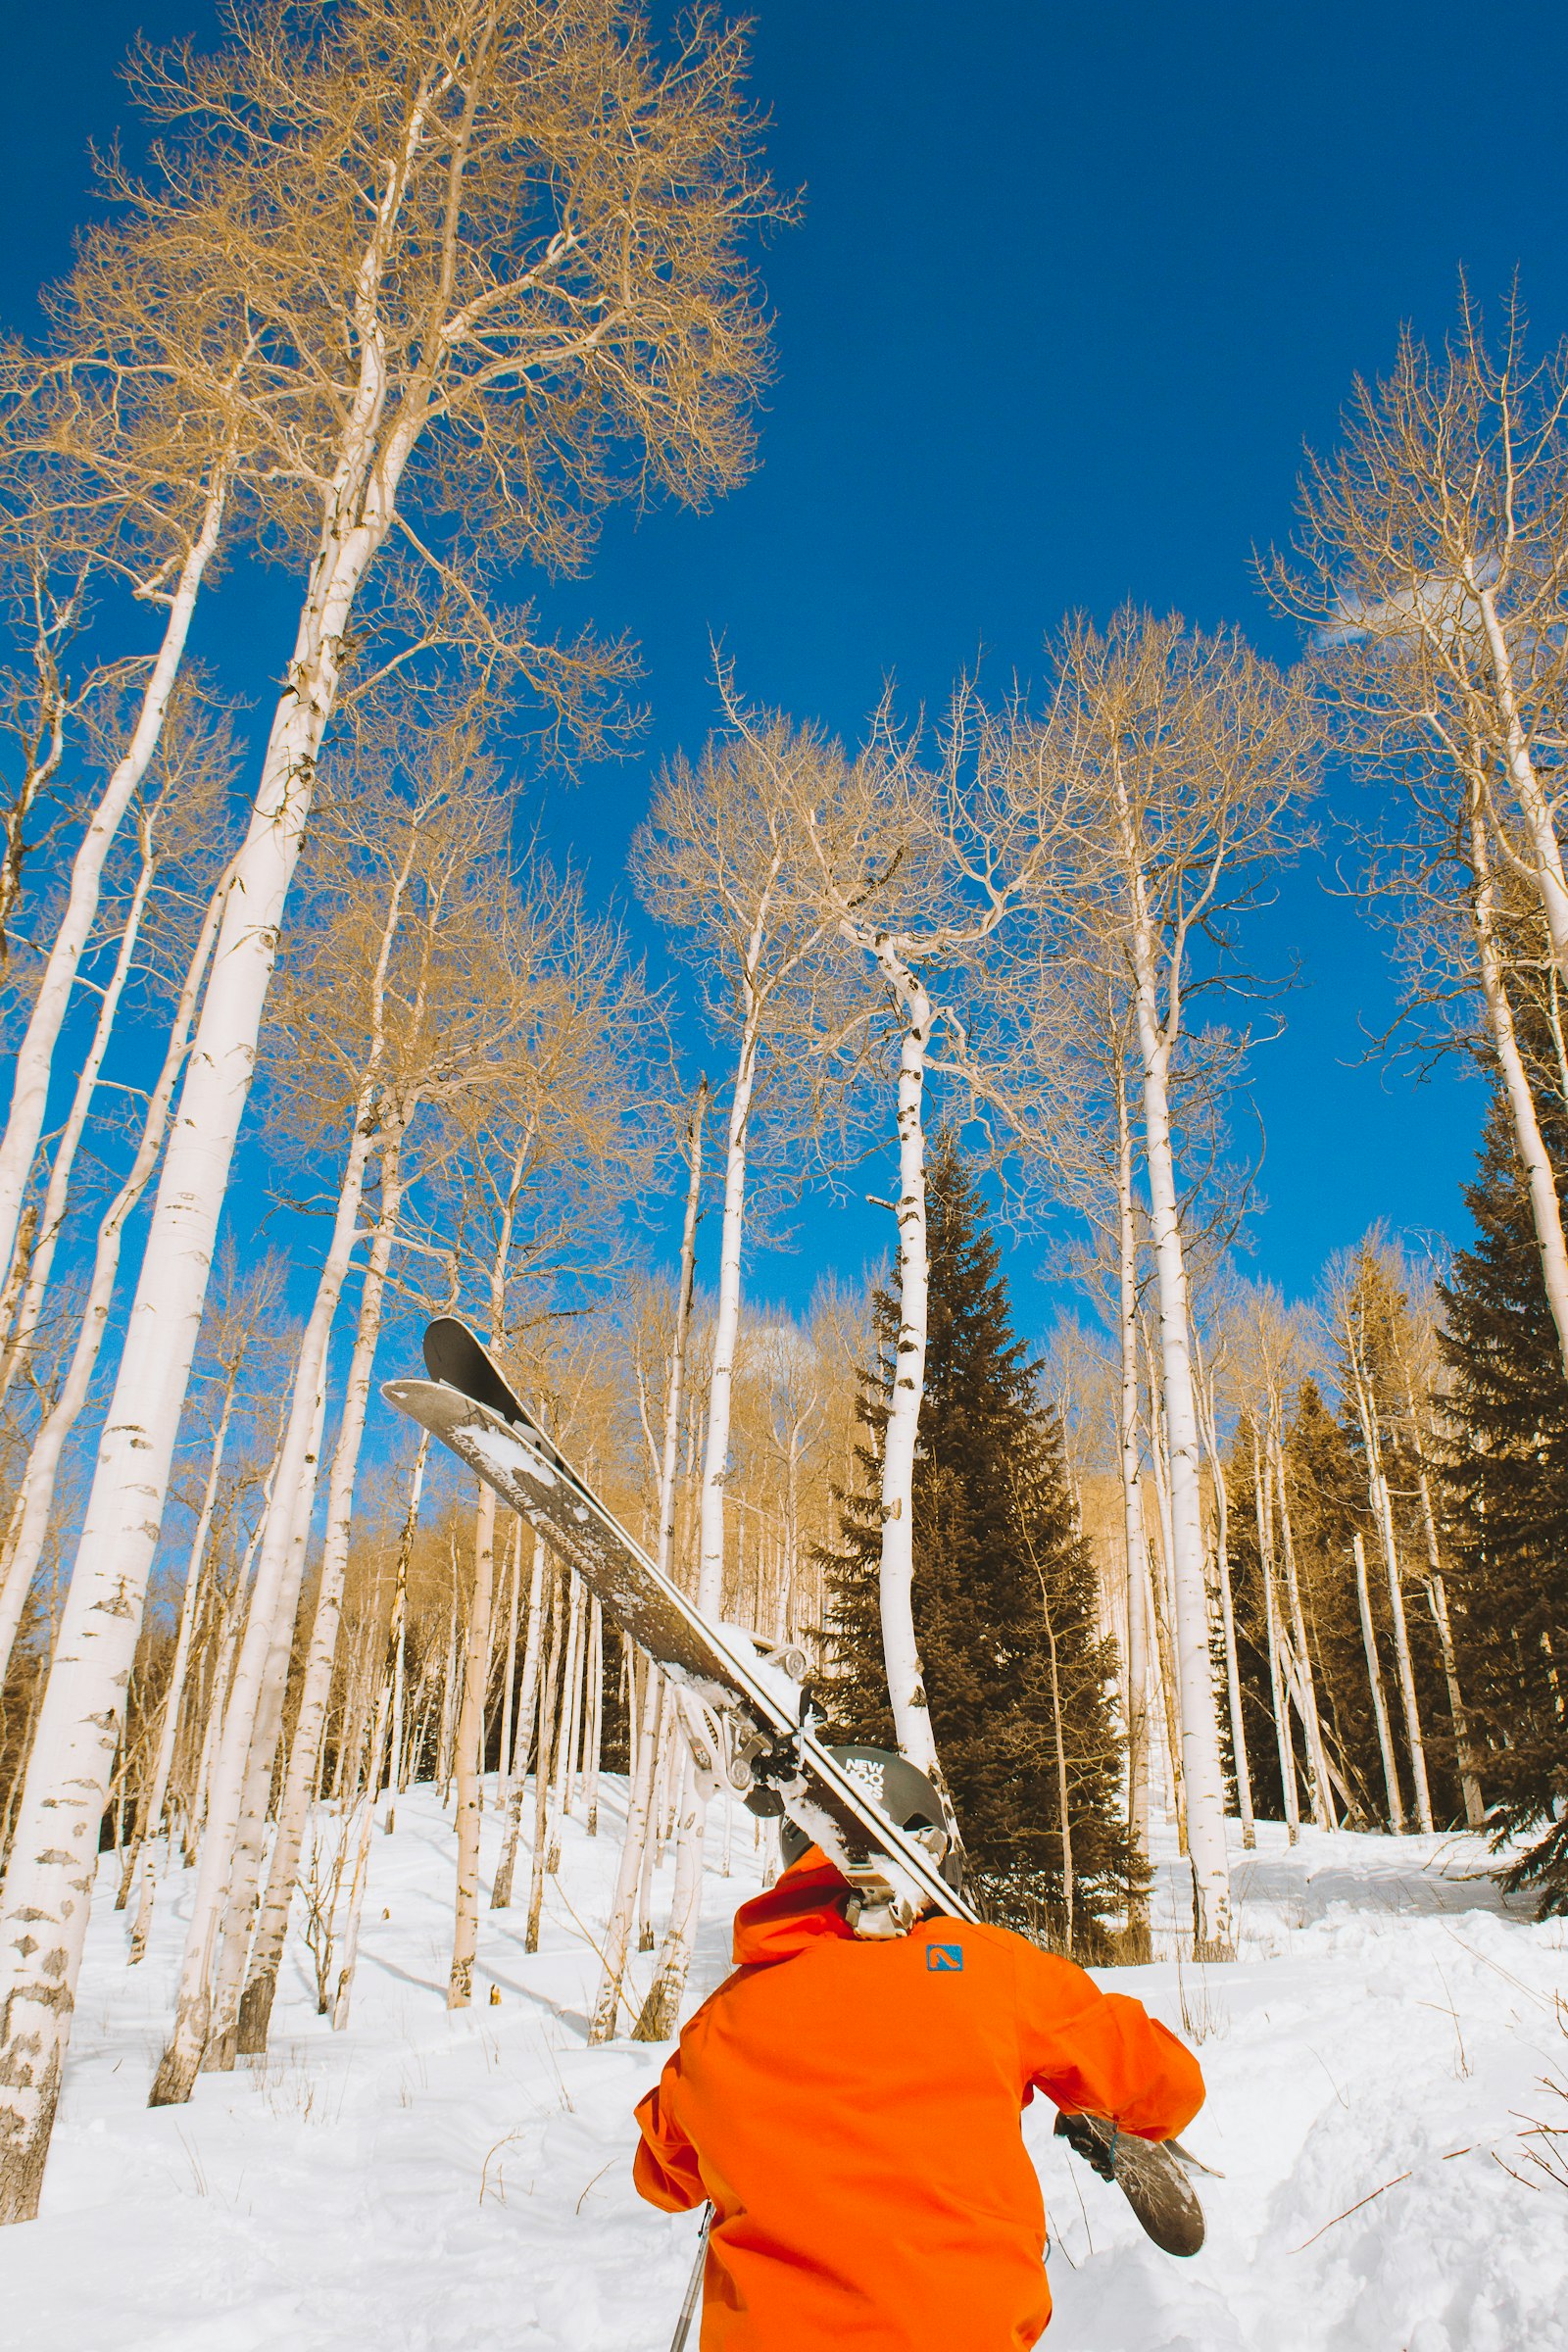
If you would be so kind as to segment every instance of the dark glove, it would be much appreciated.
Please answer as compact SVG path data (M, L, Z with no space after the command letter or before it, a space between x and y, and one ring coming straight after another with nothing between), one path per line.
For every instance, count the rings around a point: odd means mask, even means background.
M1116 2127L1107 2119L1087 2114L1059 2112L1054 2127L1054 2134L1066 2139L1070 2147L1105 2180L1114 2180L1114 2152L1117 2135Z

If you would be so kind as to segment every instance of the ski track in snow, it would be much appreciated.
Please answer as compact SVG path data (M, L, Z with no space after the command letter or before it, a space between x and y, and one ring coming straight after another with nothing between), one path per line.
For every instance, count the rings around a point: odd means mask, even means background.
M597 1935L614 1876L622 1785L608 1784L599 1839L566 1823L562 1879L548 1883L542 1952L523 1954L524 1905L481 1916L476 2005L447 2014L455 1833L426 1787L400 1799L395 1835L376 1833L352 2018L341 2035L317 2016L303 1943L290 1936L268 2059L201 2078L189 2106L148 2111L145 2098L170 2013L191 1880L164 1880L147 1961L126 1971L127 1915L113 1913L113 1858L102 1874L41 2219L0 2234L0 2341L41 2352L666 2352L693 2254L696 2217L669 2220L641 2205L631 2188L632 2104L656 2077L663 2052L630 2042L585 2047ZM1557 2352L1568 2344L1568 2189L1522 2182L1531 2121L1568 2124L1568 2101L1542 2085L1568 2082L1568 1933L1497 1895L1480 1840L1286 1834L1263 1823L1255 1854L1233 1850L1242 1944L1237 1964L1198 1972L1173 1957L1102 1976L1198 2041L1210 2094L1187 2143L1225 2178L1202 2181L1210 2242L1186 2264L1163 2257L1143 2238L1121 2199L1050 2139L1053 2110L1043 2101L1025 2119L1052 2221L1053 2352ZM733 1875L721 1878L722 1803L713 1807L705 1924L688 2007L727 1972L730 1912L760 1884L750 1819L736 1809ZM1173 1844L1160 1851L1155 1933L1172 1955L1185 1906ZM481 1900L487 1897L501 1824L486 1811Z

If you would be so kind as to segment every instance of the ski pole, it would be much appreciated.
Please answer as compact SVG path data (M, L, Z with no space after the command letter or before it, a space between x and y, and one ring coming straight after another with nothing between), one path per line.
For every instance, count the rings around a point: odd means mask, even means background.
M696 2313L702 2289L708 2242L712 2217L711 2204L706 2207L700 2233L696 2258L669 2352L683 2352L688 2341L692 2321Z

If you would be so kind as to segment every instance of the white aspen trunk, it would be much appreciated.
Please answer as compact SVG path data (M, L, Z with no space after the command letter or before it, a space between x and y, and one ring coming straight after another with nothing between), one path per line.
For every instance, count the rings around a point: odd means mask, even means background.
M1287 1493L1284 1451L1279 1429L1280 1401L1271 1391L1269 1398L1268 1449L1278 1501L1281 1545L1285 1563L1287 1595L1299 1687L1298 1709L1301 1716L1307 1760L1310 1810L1315 1825L1332 1832L1338 1825L1333 1806L1326 1750L1322 1737L1315 1683L1298 1582Z
M700 1079L688 1124L689 1180L684 1215L675 1327L668 1371L659 1494L658 1567L666 1576L671 1573L677 1493L677 1465L687 1348L695 1276L696 1239L703 1160L704 1126L709 1098L707 1077ZM726 1215L729 1201L728 1175L726 1182ZM722 1555L722 1527L720 1523L719 1550ZM745 1204L742 1192L738 1215ZM739 1273L737 1249L737 1299Z
M555 1764L552 1787L552 1834L547 1855L546 1871L555 1876L561 1866L560 1824L568 1807L569 1777L573 1729L580 1685L584 1596L580 1579L570 1580L570 1606L555 1742Z
M1372 1617L1364 1544L1359 1531L1354 1532L1352 1542L1361 1631L1381 1757L1391 1828L1396 1835L1404 1833L1405 1819Z
M20 1520L0 1586L0 1684L4 1678L22 1610L42 1554L66 1444L85 1404L112 1309L124 1229L145 1189L162 1149L173 1093L189 1045L195 1010L215 943L227 884L214 895L176 1004L164 1062L149 1099L136 1152L126 1178L100 1222L87 1298L72 1359L58 1397L39 1430L30 1452L20 1497Z
M274 1762L281 1734L287 1681L314 1509L325 1411L324 1371L317 1396L304 1477L294 1503L290 1544L257 1699L217 1960L214 1968L211 2023L202 2064L206 2070L232 2071L236 2055L235 2038L246 1958L259 1891Z
M1142 1057L1146 1161L1150 1194L1151 1242L1158 1286L1162 1389L1170 1476L1172 1555L1170 1567L1175 1595L1184 1793L1193 1880L1195 1954L1204 1957L1230 1956L1234 1948L1222 1771L1209 1651L1199 1467L1199 1443L1188 1334L1188 1293L1168 1103L1169 1035L1157 1016L1152 939L1141 904L1136 909L1133 936L1136 1009Z
M678 2020L701 1905L701 1880L703 1861L703 1804L697 1792L693 1761L688 1749L683 1761L677 1811L676 1860L669 1925L656 1977L631 2033L634 2041L666 2041L673 2035Z
M550 1653L539 1714L535 1769L535 1816L533 1848L531 1858L529 1901L524 1948L530 1954L539 1948L546 1861L551 1831L550 1804L552 1746L560 1747L560 1728L558 1710L559 1678L564 1644L563 1621L567 1610L565 1578L559 1572L552 1578Z
M590 1656L592 1643L592 1621L587 1591L583 1588L579 1602L580 1620L570 1714L570 1740L564 1778L563 1813L570 1816L574 1802L582 1799L582 1766L586 1748L588 1724Z
M495 1545L496 1496L489 1485L481 1485L475 1517L473 1589L470 1604L456 1757L458 1855L454 1937L447 1997L448 2009L462 2009L471 2004L473 1968L477 1939L480 1823L479 1786L483 1762L481 1746L490 1662Z
M1255 1849L1255 1817L1250 1772L1229 1557L1228 1487L1220 1448L1212 1386L1201 1363L1195 1329L1196 1392L1213 1485L1215 1511L1215 1565L1226 1662L1227 1695L1244 1850Z
M1146 1582L1145 1598L1154 1631L1153 1659L1161 1701L1164 1727L1163 1753L1166 1768L1169 1811L1176 1825L1179 1854L1185 1858L1189 1853L1184 1785L1182 1771L1178 1690L1175 1660L1166 1606L1160 1595L1165 1580L1161 1560L1146 1546Z
M246 1579L260 1534L258 1529L230 1599L225 1606L218 1637L211 1689L208 1697L208 1717L195 1778L189 1821L189 1835L192 1864L208 1818L209 1795L220 1740L230 1683L244 1616Z
M922 1082L933 1018L931 1001L923 984L885 936L878 940L877 962L900 1013L901 1041L896 1116L899 1162L899 1325L883 1447L879 1587L881 1634L896 1739L901 1754L932 1779L942 1794L952 1834L957 1834L935 1744L913 1620L913 1475L927 1348L929 1274Z
M1298 1840L1299 1813L1295 1755L1280 1655L1280 1632L1274 1569L1272 1498L1254 1416L1250 1431L1254 1483L1254 1501L1265 1606L1265 1621L1271 1707L1273 1711L1283 1805L1290 1845Z
M159 1743L142 1809L140 1839L143 1859L142 1882L127 1962L136 1965L144 1955L151 1916L154 1879L152 1848L161 1832L164 1808L174 1759L184 1689L204 1587L206 1558L233 1404L238 1367L230 1367L215 1436L208 1475L187 1564L173 1655L161 1712Z
M1426 1835L1433 1834L1434 1824L1403 1597L1402 1583L1393 1526L1392 1506L1386 1478L1380 1468L1376 1479L1379 1521L1389 1584L1396 1662L1419 1829Z
M390 1663L382 1673L371 1733L366 1779L357 1828L348 1913L339 1973L332 2005L331 2030L341 2033L347 2026L358 1955L375 1809L381 1787L392 1709L394 1673ZM417 1497L413 1494L404 1541L400 1543L390 1640L395 1652L402 1641L407 1619L407 1575Z
M496 1797L496 1810L506 1812L510 1799L512 1752L517 1642L519 1626L520 1560L522 1533L522 1519L514 1517L508 1568L507 1627Z
M46 1300L55 1253L65 1225L76 1156L139 941L142 920L157 869L157 862L145 834L140 870L121 935L114 967L101 997L98 1016L62 1132L56 1146L41 1209L36 1243L31 1252L20 1307L0 1363L0 1399L6 1396L19 1373L25 1368Z
M1064 1920L1064 1950L1071 1955L1075 1939L1075 1896L1069 1787L1055 1635L1042 1577L1042 1611L1048 1643L1062 1862L1061 1866Z
M603 1972L589 2030L591 2046L614 2038L627 1958L633 1930L636 1900L650 1839L650 1814L653 1801L661 1711L660 1675L650 1659L644 1669L644 1689L628 1783L627 1820L606 1936Z
M1542 788L1520 717L1511 651L1496 607L1494 590L1486 587L1477 593L1492 661L1498 710L1503 722L1505 765L1532 842L1541 900L1559 974L1568 980L1568 888L1550 802Z
M1137 1862L1147 1866L1149 1858L1150 1798L1149 1648L1144 1597L1148 1564L1140 1476L1137 1338L1137 1242L1132 1182L1132 1147L1123 1077L1119 1064L1116 1077L1118 1131L1117 1181L1118 1236L1118 1332L1120 1355L1118 1433L1127 1575L1126 1713L1128 1818ZM1139 1886L1128 1894L1129 1955L1135 1964L1148 1960L1152 1951L1147 1889Z
M121 823L148 770L159 744L205 570L220 539L228 483L221 466L212 475L201 524L171 594L163 640L152 665L127 746L111 776L75 855L66 908L54 937L17 1057L5 1136L0 1145L0 1265L13 1265L19 1216L45 1119L53 1059L80 963L97 916L104 866Z
M154 2083L150 2104L163 2105L188 2100L212 2027L213 1965L240 1829L253 1735L258 1728L258 1708L294 1555L294 1528L305 1497L315 1498L313 1445L332 1322L355 1244L366 1176L375 1142L373 1120L363 1103L351 1142L330 1242L302 1343L271 1509L268 1513L247 1629L237 1664L215 1774L172 2032Z
M753 1004L743 1030L728 1125L718 1293L713 1327L708 1420L702 1472L697 1604L710 1616L723 1615L725 1526L725 1487L729 1450L733 1375L741 1309L741 1259L744 1235L748 1128L756 1075L760 1015Z
M1516 1146L1530 1202L1546 1296L1564 1367L1568 1374L1568 1249L1554 1172L1546 1151L1524 1059L1518 1043L1494 928L1494 888L1478 786L1471 791L1469 817L1472 873L1472 917L1490 1027L1513 1125Z
M603 1724L603 1688L604 1672L602 1604L597 1594L590 1597L588 1693L585 1714L585 1754L583 1778L583 1801L586 1834L592 1838L598 1836L598 1802Z
M368 339L282 695L272 724L250 827L238 858L141 1265L20 1809L0 1934L13 1956L0 2057L0 2222L34 2218L58 2100L91 1897L99 1823L115 1757L224 1192L250 1081L283 910L308 820L317 757L335 703L358 592L392 524L398 483L425 417L413 409L376 453L384 398L379 338ZM176 2078L194 2073L193 2009L180 2034ZM224 1818L241 1777L237 1767L222 1774Z
M1428 1596L1437 1630L1455 1740L1456 1765L1468 1828L1477 1833L1486 1827L1486 1807L1476 1768L1450 1627L1436 1516L1413 1385L1405 1368L1405 1391L1428 1560Z
M1363 1439L1371 1513L1379 1538L1389 1589L1396 1656L1418 1824L1423 1834L1432 1835L1434 1826L1402 1590L1402 1584L1391 1496L1383 1460L1381 1424L1370 1373L1348 1316L1346 1327L1347 1351L1350 1369L1352 1396Z
M1467 1713L1464 1705L1448 1613L1445 1580L1441 1572L1433 1572L1428 1585L1429 1599L1439 1636L1440 1648L1454 1729L1457 1766L1468 1830L1479 1832L1486 1828L1486 1805L1476 1770Z
M545 1597L545 1545L536 1536L531 1572L527 1629L515 1738L511 1766L511 1794L503 1854L492 1889L491 1909L508 1908L511 1902L527 1781L527 1764L536 1714Z
M381 1208L367 1263L355 1339L331 1466L320 1576L294 1737L278 1812L277 1837L238 2022L238 2050L251 2056L265 2050L312 1796L318 1775L340 1630L357 1476L382 1313L385 1282L403 1195L400 1134L393 1134L383 1143ZM411 1484L409 1543L416 1524L428 1439L421 1435Z

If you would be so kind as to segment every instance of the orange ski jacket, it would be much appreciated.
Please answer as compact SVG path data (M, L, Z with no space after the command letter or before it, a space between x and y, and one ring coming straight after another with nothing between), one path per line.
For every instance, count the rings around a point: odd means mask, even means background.
M1005 1931L935 1916L893 1941L858 1941L843 1919L844 1880L814 1847L735 1918L735 1972L690 2019L657 2087L640 2102L635 2182L644 2199L669 2212L712 2203L700 2352L1025 2352L1050 2319L1043 2198L1018 2120L1037 2087L1063 2109L1110 2115L1123 2130L1156 2141L1182 2131L1203 2101L1202 2078L1194 2056L1133 1998L1102 1992L1081 1969Z

